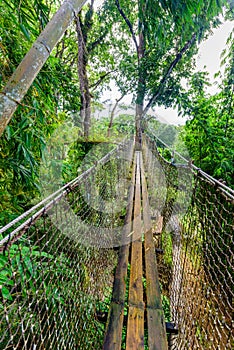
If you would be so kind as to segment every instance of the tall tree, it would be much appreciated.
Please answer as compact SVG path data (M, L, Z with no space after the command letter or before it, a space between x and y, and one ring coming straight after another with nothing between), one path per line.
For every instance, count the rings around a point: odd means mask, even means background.
M91 101L93 96L92 91L105 81L108 81L109 76L114 70L113 64L109 71L101 71L101 74L96 74L95 80L92 84L90 76L93 73L87 68L92 65L92 61L98 61L100 66L97 72L100 72L100 67L105 66L109 61L110 55L107 48L106 42L108 41L107 36L112 27L113 21L108 21L108 24L103 22L105 18L103 10L95 11L94 6L94 0L91 0L90 4L83 8L75 18L76 31L78 48L77 59L77 66L80 89L80 117L84 136L87 138L89 134L91 122ZM101 56L97 58L97 54L100 54L99 46L106 51L105 61L108 61L104 63Z
M88 48L87 47L88 35L92 27L93 23L93 16L94 10L93 8L94 0L91 0L91 4L88 5L88 9L85 15L83 20L82 15L83 9L75 18L76 28L78 47L78 60L77 58L78 73L80 88L81 103L80 108L80 115L83 126L84 137L89 137L89 133L91 114L91 96L89 86L89 81L88 77L87 68L89 56Z
M211 27L216 25L220 22L217 17L226 1L217 2L215 1L197 1L199 2L181 0L177 1L172 0L168 1L161 0L156 2L152 0L146 2L142 0L135 1L121 0L109 0L111 6L113 7L112 1L115 1L115 5L131 36L133 44L135 47L135 53L132 57L135 61L135 83L136 121L136 128L137 140L140 141L140 133L142 118L147 112L149 108L157 103L163 103L167 105L171 105L177 100L181 85L181 80L184 76L187 78L193 67L192 57L196 50L196 44L207 34Z

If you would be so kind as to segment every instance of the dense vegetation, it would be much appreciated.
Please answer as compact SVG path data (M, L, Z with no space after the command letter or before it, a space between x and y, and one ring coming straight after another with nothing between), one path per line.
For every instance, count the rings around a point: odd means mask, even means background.
M234 81L234 46L232 34L228 39L227 48L223 55L223 63L226 67L218 92L213 97L206 92L206 87L209 83L206 72L195 72L195 57L200 42L208 36L212 30L220 25L221 12L229 19L233 19L232 2L207 0L202 1L184 0L155 1L105 0L99 8L95 8L95 1L91 0L74 19L73 23L66 31L18 107L0 139L0 228L40 200L42 187L41 178L49 175L53 190L77 176L81 162L94 145L106 143L90 161L110 150L117 141L127 134L136 132L137 140L141 139L141 129L149 131L160 138L172 148L191 158L195 164L213 176L226 182L228 186L234 186L234 121L233 117L234 103L233 95ZM74 266L74 255L82 257L83 251L74 251L68 258L62 248L58 248L57 257L53 257L53 242L40 253L32 235L31 242L21 239L8 250L13 269L1 275L2 295L6 303L27 294L31 287L32 295L44 288L52 311L60 304L65 315L69 310L69 303L78 292L85 293L77 299L86 298L87 285L92 285L92 278L88 278L87 265L100 263L94 252L86 251L88 258L79 266ZM4 87L12 74L37 37L60 6L60 0L3 0L0 5L0 91ZM177 108L188 120L183 128L161 124L149 114L149 108L159 105ZM96 117L102 109L100 98L103 91L108 88L110 81L114 81L121 96L103 118ZM95 330L103 336L104 325L96 319L95 308L86 310L89 321L90 335L95 338ZM135 116L131 115L124 104L119 115L115 116L116 109L122 98L130 92L136 105ZM49 263L61 269L52 272L51 280L45 282L42 289L41 272L47 273ZM78 287L70 284L74 280L74 272L70 276L71 266L81 274ZM111 293L107 292L106 298L98 305L101 311L107 311ZM163 301L168 321L170 317L168 300L165 295ZM64 281L64 290L70 291L65 297L60 290L59 278ZM163 156L170 160L173 154L162 148ZM2 254L0 262L4 267L9 258ZM19 321L16 314L13 324L17 329ZM35 285L29 285L30 278L37 280ZM17 289L15 295L10 292L16 283ZM29 312L24 305L22 311L28 317ZM92 302L87 299L79 308ZM182 83L185 79L187 83L187 90ZM46 174L49 164L51 174ZM40 166L44 161L46 168ZM12 309L12 317L16 310Z
M181 135L195 164L211 174L226 181L229 186L233 185L233 39L231 34L223 58L226 68L219 93L212 97L205 93L205 87L208 82L205 72L194 73L194 58L199 42L208 36L212 28L220 24L219 14L225 11L226 18L233 19L233 11L231 2L201 1L197 4L192 1L162 1L156 2L107 0L96 10L94 1L85 7L75 19L75 23L69 27L39 74L8 125L0 141L1 207L1 222L5 223L29 207L33 198L38 197L40 186L38 179L39 166L45 150L47 141L55 129L69 118L76 127L79 135L98 137L106 137L109 122L104 119L100 123L95 122L95 136L92 134L91 111L98 108L97 104L100 94L108 85L110 80L114 80L123 97L128 92L133 93L133 102L137 103L136 114L136 125L138 134L141 123L147 120L147 109L153 105L177 106L181 113L190 117ZM3 88L7 81L34 41L59 6L59 1L36 0L32 2L15 0L1 1L0 36L0 88ZM181 85L182 77L188 82L189 87L186 91ZM79 150L84 154L84 149Z

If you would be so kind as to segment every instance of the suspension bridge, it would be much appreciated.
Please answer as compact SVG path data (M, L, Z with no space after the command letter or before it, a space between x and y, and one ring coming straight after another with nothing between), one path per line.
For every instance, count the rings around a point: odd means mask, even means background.
M2 295L0 315L1 323L1 349L191 349L233 349L233 205L234 195L233 191L191 164L172 164L164 160L158 152L156 142L145 135L142 150L135 150L134 141L126 140L116 146L92 167L0 230L4 238L0 241L1 255L1 283Z
M165 350L200 349L222 350L234 349L233 318L233 300L234 288L233 217L234 191L182 158L182 163L170 163L163 158L158 151L157 143L161 141L145 133L140 146L129 138L116 145L100 159L96 159L93 166L71 181L46 197L42 201L8 224L0 229L0 286L1 290L0 313L0 338L1 350L38 350L133 349ZM48 24L12 76L0 96L1 121L0 130L1 134L48 57L77 13L85 2L80 0L66 1Z

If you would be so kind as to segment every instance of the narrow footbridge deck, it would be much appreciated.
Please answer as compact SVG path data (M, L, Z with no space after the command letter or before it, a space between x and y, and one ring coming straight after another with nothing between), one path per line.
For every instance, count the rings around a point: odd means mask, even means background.
M113 296L110 308L110 312L104 344L104 349L114 350L121 349L124 315L124 310L126 309L127 318L126 333L126 349L144 349L145 327L147 330L147 341L149 349L167 349L166 331L163 313L158 275L157 267L155 246L152 233L151 218L143 161L141 152L136 152L135 155L132 176L132 184L129 191L128 207L125 220L126 228L123 233L123 244L120 248L118 264L116 269L113 292ZM131 243L127 244L126 243L130 237ZM125 292L128 283L128 293Z

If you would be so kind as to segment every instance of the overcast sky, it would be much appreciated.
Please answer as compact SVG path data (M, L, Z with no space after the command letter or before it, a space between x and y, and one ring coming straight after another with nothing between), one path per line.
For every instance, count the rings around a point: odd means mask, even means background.
M214 76L220 69L220 63L221 61L220 56L222 52L226 45L226 41L229 35L233 29L233 22L227 21L218 28L213 30L213 34L206 40L201 43L200 46L197 58L197 70L203 70L206 66L205 70L209 72L210 83L211 81L212 85L209 89L209 93L213 94L217 91L217 87L215 83ZM156 114L160 116L160 120L168 123L177 124L185 124L185 118L179 118L176 111L172 109L166 109L162 107L156 108L155 109ZM118 95L117 91L113 84L111 84L112 92L106 92L103 97L102 100L110 99L114 102ZM125 98L124 102L130 105L131 101L131 96ZM223 66L222 71L223 73L224 68Z
M206 69L209 73L211 82L214 82L214 74L220 70L220 56L222 52L226 45L226 41L229 35L233 29L233 22L227 21L219 28L213 30L214 34L205 41L201 43L197 60L197 66L198 70L202 70L206 65ZM218 90L214 84L209 90L210 93L214 93ZM221 67L222 74L224 70L224 67Z

